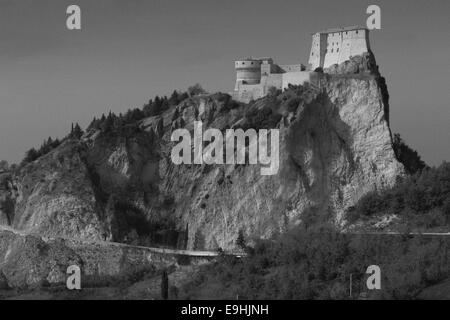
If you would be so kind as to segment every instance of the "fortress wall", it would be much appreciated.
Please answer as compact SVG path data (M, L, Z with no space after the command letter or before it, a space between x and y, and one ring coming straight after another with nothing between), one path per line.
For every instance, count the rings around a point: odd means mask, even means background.
M305 81L306 82L310 82L310 76L311 72L307 71L301 71L297 72L293 72L287 73L282 74L282 88L283 90L287 88L288 88L288 84L297 85L303 85Z
M337 33L332 33L328 34L327 41L327 47L325 55L323 67L325 68L330 66L336 63L338 63L340 54L340 50L342 45L342 33L340 32L335 32Z
M320 33L319 35L318 33L313 35L312 40L311 50L308 63L313 70L319 66L320 66Z
M280 89L282 88L283 76L285 74L271 74L270 76L266 77L265 76L264 88L264 92L262 93L266 94L269 88L272 87L272 86L278 88L276 89Z
M362 31L360 30L358 34L355 34L352 43L350 55L355 56L360 55L366 52L370 51L370 47L369 40L368 31Z
M302 71L302 65L300 64L296 64L294 65L279 65L279 66L283 71L288 72L298 72Z
M349 59L351 55L352 43L353 40L349 38L344 38L342 44L340 53L338 61L338 65L339 64Z
M369 31L364 29L357 29L359 30L340 31L325 33L317 33L313 35L312 39L311 54L310 52L309 63L310 69L313 70L318 67L328 68L334 64L339 64L350 59L350 57L360 55L366 52L370 51L369 36Z
M311 70L313 70L319 67L323 66L327 43L327 34L321 33L317 33L313 35L312 40L311 52L310 54L308 63Z
M272 70L271 64L265 64L264 62L261 66L261 74L262 76L271 74Z
M264 85L260 84L253 85L249 85L241 84L238 89L238 90L233 93L233 99L243 102L247 103L252 100L258 99L264 96Z
M369 32L366 30L353 30L351 31L343 32L343 49L337 63L339 64L346 61L350 59L351 56L355 56L360 55L370 50L369 41Z

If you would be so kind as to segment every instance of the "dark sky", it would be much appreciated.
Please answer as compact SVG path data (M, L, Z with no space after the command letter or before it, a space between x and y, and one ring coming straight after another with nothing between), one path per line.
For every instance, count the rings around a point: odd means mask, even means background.
M391 127L394 132L399 132L409 144L419 152L428 163L434 165L450 159L450 85L449 59L450 55L450 0L397 0L393 1L335 0L293 1L199 0L162 1L150 0L0 0L0 158L13 162L20 161L25 151L34 146L39 146L45 137L62 137L69 131L71 122L78 122L85 127L93 117L112 110L117 113L126 111L129 107L139 107L156 94L163 95L199 82L209 91L231 91L234 85L233 59L248 56L272 56L278 64L306 63L310 47L310 33L331 27L365 24L367 5L378 4L382 11L382 30L371 32L371 44L382 74L386 77L391 97ZM82 31L68 31L66 27L66 7L71 4L78 4L82 11Z

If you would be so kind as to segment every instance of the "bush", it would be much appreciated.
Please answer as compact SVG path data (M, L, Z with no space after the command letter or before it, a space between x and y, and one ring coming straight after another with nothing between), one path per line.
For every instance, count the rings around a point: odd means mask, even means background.
M393 138L393 145L394 151L398 160L402 163L409 174L413 174L426 168L426 165L417 152L409 147L403 140L399 134L395 134Z
M198 83L194 85L189 87L187 91L188 91L189 96L193 97L194 96L206 93L206 91L202 88L200 84L198 84Z
M195 277L180 290L180 299L233 299L237 296L252 299L348 299L348 282L349 274L353 275L354 293L352 298L357 298L361 292L365 292L366 268L374 264L381 267L384 285L375 297L390 299L413 299L424 287L445 279L450 275L450 241L445 237L433 238L375 235L340 234L328 229L311 231L294 229L286 233L268 240L258 240L252 252L246 257L239 259L229 256L220 257L216 263L202 267Z
M268 91L267 96L270 97L277 97L281 92L282 91L273 86L272 86L268 88Z
M319 73L323 73L324 71L322 67L318 67L313 71Z

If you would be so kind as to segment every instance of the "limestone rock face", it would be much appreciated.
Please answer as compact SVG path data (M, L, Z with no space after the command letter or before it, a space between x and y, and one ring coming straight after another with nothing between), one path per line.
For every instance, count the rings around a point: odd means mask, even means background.
M14 212L10 213L6 224L24 232L40 234L49 237L71 237L96 240L106 237L103 224L96 210L96 198L92 187L91 178L82 158L84 151L83 147L78 143L73 141L68 141L48 154L25 166L10 182L10 186L3 193L3 197L8 197L14 199Z
M390 186L395 183L397 177L404 174L403 165L397 161L392 146L391 135L380 90L377 81L372 77L361 79L331 77L321 92L310 101L302 101L294 112L282 112L283 116L277 126L280 130L280 167L278 173L272 176L261 176L259 165L233 166L175 166L165 159L162 176L166 178L167 191L175 195L175 214L189 229L189 248L232 248L240 230L248 237L266 237L275 232L279 232L302 222L304 214L317 215L316 219L331 220L339 227L345 220L344 212L357 202L360 197L369 191ZM205 119L209 127L220 128L231 126L239 120L239 110L232 110L226 117L213 116L208 124L208 114L221 108L213 103L207 103L203 116L198 112L199 119ZM193 116L183 118L188 128L193 120ZM192 111L183 111L188 115L196 115L196 105Z
M20 236L11 232L3 232L0 232L0 273L9 287L32 287L45 285L45 283L64 283L66 278L66 271L67 267L74 264L81 265L81 261L73 251L66 246L56 243L50 246L41 239L33 236Z
M348 60L340 64L335 64L329 67L324 69L324 72L331 74L350 74L373 73L378 73L378 69L375 58L372 52L367 52L362 55L359 55L352 57Z
M312 86L291 89L277 97L267 97L248 105L234 103L224 94L204 95L190 98L164 112L161 116L145 119L123 132L103 132L92 130L79 141L68 140L55 150L23 168L13 179L14 187L0 192L13 200L13 210L2 214L1 223L8 223L20 230L38 233L46 237L62 237L124 241L137 237L146 238L151 245L163 244L192 249L232 249L240 231L248 239L255 237L267 237L297 224L320 220L331 221L340 229L345 221L345 211L359 200L366 192L390 186L404 173L403 165L397 161L394 153L389 125L387 92L384 82L376 75L324 75L319 87ZM172 147L171 132L178 128L186 128L192 133L195 121L202 121L204 130L214 128L221 130L232 128L280 129L279 171L270 177L261 175L260 165L174 165L170 156Z

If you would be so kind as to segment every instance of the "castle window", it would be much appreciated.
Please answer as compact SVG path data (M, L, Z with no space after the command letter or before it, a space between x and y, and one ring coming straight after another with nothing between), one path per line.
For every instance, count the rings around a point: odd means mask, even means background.
M358 34L358 30L357 29L356 34Z
M333 53L333 49L331 49L332 54Z
M337 48L337 52L339 52L339 48Z

